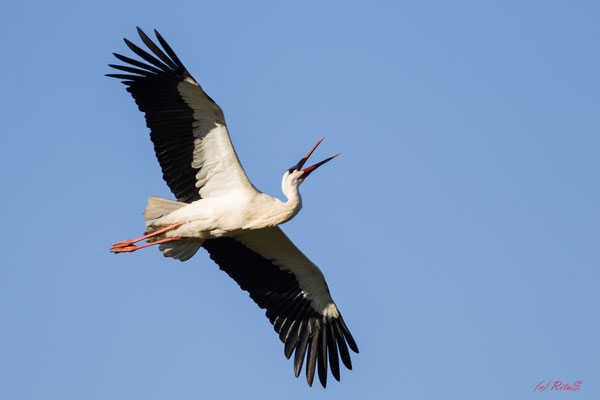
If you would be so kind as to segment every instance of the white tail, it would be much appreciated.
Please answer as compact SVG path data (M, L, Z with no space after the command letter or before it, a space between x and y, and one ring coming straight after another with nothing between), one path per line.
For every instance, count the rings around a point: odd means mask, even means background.
M187 205L187 203L180 202L159 197L153 196L148 198L148 204L143 214L146 220L146 226L150 226L162 217L178 209Z
M148 197L148 204L143 214L146 220L147 234L158 228L152 226L161 218L178 209L189 204L176 201L154 196ZM203 240L190 238L176 240L160 244L159 247L165 257L171 257L181 261L185 261L192 257L203 244ZM156 240L162 237L157 235Z

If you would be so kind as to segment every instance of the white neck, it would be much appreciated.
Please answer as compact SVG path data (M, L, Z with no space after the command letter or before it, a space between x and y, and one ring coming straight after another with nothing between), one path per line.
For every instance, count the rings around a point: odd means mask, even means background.
M298 183L292 184L289 180L284 178L281 183L281 190L287 199L285 205L294 211L294 215L298 214L298 212L302 207L302 196L300 196L300 192L298 189L300 185Z
M290 220L299 212L302 207L302 202L300 194L298 190L299 182L294 179L290 179L286 173L282 181L282 190L288 201L284 201L264 194L263 199L267 198L271 201L260 202L258 206L262 208L262 212L259 212L260 220L255 222L257 227L273 227L284 223Z
M293 208L298 208L298 212L302 205L302 201L301 196L299 192L299 185L293 185L288 183L285 179L282 183L282 190L287 199L286 204Z
M282 189L283 193L287 199L286 203L281 201L278 213L282 221L278 223L286 222L293 218L300 210L302 207L302 200L299 191L299 183L296 181L292 182L290 179L286 179L285 175L282 181Z

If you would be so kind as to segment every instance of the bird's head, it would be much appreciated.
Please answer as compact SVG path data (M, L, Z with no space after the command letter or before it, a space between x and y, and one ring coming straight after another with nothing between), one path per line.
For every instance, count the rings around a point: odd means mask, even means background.
M303 169L303 167L307 160L324 138L323 136L312 148L298 163L287 170L284 175L284 182L285 182L292 186L299 186L306 178L306 177L316 169L327 162L338 156L340 153L330 157L318 163Z

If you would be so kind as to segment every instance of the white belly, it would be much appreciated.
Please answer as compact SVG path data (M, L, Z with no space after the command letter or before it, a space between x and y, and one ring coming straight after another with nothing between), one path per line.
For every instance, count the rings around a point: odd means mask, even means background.
M241 196L232 196L202 199L174 211L157 221L162 226L183 222L184 224L175 229L167 232L166 237L190 237L204 239L227 236L231 235L241 230L258 229L277 225L283 222L285 218L281 216L279 210L284 203L279 200L267 195L260 193L253 197Z

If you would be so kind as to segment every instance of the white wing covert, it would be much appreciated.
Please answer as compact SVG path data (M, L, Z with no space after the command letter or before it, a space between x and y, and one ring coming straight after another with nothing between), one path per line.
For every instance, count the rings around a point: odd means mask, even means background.
M202 89L186 69L174 52L156 30L156 36L164 51L148 38L142 30L138 28L138 32L142 40L153 54L147 52L124 38L128 48L147 62L143 62L117 54L113 55L128 65L109 65L128 74L107 74L122 80L145 116L147 125L150 129L156 155L163 172L163 178L179 201L190 202L203 198L218 196L225 192L244 190L256 191L248 179L241 165L230 140L222 110Z

